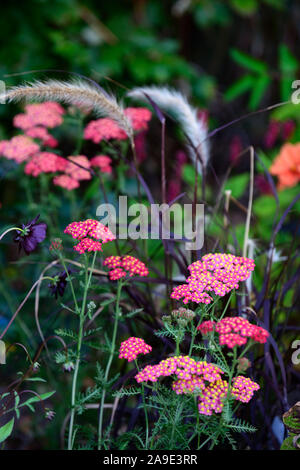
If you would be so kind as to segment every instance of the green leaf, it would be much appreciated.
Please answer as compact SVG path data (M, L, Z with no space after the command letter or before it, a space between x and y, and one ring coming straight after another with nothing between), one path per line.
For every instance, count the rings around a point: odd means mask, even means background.
M257 0L231 0L231 4L234 9L242 15L247 16L253 15L256 11L258 6Z
M270 77L266 75L262 75L255 80L253 88L248 105L251 110L255 110L262 99L265 92L269 85L270 85L271 81Z
M0 428L0 443L4 442L11 434L13 430L14 424L14 418L11 419L11 420Z
M248 69L259 74L261 74L266 73L267 69L267 65L263 62L260 60L254 58L247 54L236 49L231 49L230 53L233 60L243 67Z
M47 392L43 394L42 394L38 397L39 396L34 396L28 399L28 400L23 404L28 406L30 404L41 401L41 400L45 400L49 398L55 394L56 392L54 391L50 391L52 392Z
M42 378L38 377L33 377L25 379L26 381L35 382L46 382L46 380Z
M224 190L231 190L233 196L237 199L242 196L246 189L247 185L249 181L249 175L246 173L241 173L243 174L233 176L228 179L225 186Z
M288 47L284 44L279 45L279 62L280 70L284 73L296 72L297 71L299 67L299 63L298 61L290 51Z
M246 75L234 83L231 87L228 88L224 95L224 97L226 101L231 101L233 100L242 94L250 90L253 86L255 79L252 75Z

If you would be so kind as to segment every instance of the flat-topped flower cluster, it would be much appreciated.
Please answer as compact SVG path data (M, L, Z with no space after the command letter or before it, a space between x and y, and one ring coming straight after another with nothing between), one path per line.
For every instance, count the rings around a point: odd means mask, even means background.
M172 383L172 389L178 394L196 394L198 398L198 408L200 414L211 415L214 413L221 413L224 406L224 401L228 394L229 385L227 381L222 378L224 371L214 364L203 361L196 361L188 356L174 356L163 360L159 363L155 365L148 365L138 373L135 377L138 383L145 382L156 382L161 377L167 377L171 376L175 379ZM253 396L254 392L260 388L258 384L249 379L242 376L238 376L233 379L230 389L230 396L241 402L248 402Z
M55 102L48 101L43 103L25 105L25 112L14 116L13 125L24 133L9 139L0 141L0 155L19 164L25 163L24 173L36 177L43 173L53 174L52 181L54 185L62 187L70 191L79 187L82 181L91 179L94 169L107 174L112 172L112 160L108 155L97 154L90 159L84 155L71 155L63 157L58 154L58 150L51 150L57 148L59 143L49 131L61 125L63 122L66 111L61 105ZM83 137L98 143L103 140L115 139L122 140L129 137L112 119L104 118L89 122L84 131ZM126 108L125 112L135 131L145 131L148 127L148 123L151 118L151 112L145 108Z
M127 254L126 256L110 256L105 259L103 264L110 269L109 276L110 280L117 280L126 277L127 275L131 277L134 276L139 276L143 277L148 276L149 272L146 266L143 262L136 258Z
M202 322L197 328L204 336L213 331L216 331L219 335L219 341L220 345L225 345L233 349L236 346L241 346L247 343L248 339L251 339L259 343L265 343L269 335L268 331L261 327L250 323L247 319L240 317L226 317L217 322L210 320Z
M102 251L102 244L111 241L115 240L115 236L108 228L98 221L91 219L86 219L85 221L73 222L65 228L64 233L70 234L73 238L79 240L78 244L74 246L74 250L82 254L86 252L91 252Z
M119 359L123 358L128 360L128 362L130 362L134 360L141 354L147 354L152 351L152 347L145 342L142 338L135 337L131 337L121 343L119 354Z
M214 294L221 297L228 293L233 289L239 288L239 282L247 280L256 265L253 260L248 258L235 256L230 254L215 253L217 254L208 254L202 257L202 259L191 264L188 268L190 272L190 276L186 279L186 283L175 287L171 293L171 297L178 300L182 298L184 303L192 302L210 304L213 299L208 292L214 292Z

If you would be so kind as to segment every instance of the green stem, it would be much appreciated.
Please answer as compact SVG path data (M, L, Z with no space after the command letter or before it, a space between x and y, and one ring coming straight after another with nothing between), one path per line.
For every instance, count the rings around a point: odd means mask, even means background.
M111 349L110 353L106 367L104 379L104 387L108 379L110 370L114 355L115 349L117 332L120 315L120 302L123 283L121 279L118 283L116 298L116 304L113 333L111 344ZM98 450L101 450L102 442L101 444L102 438L103 416L104 408L106 393L105 388L102 394L99 411L98 435Z
M75 306L76 312L79 313L79 309L76 296L75 293L73 283L69 273L68 269L64 260L63 256L60 255L60 259L63 267L67 275L67 279L70 285L71 290Z
M73 446L73 433L75 418L76 411L75 407L76 401L77 383L80 364L81 349L83 340L83 335L85 316L85 312L88 292L90 285L94 265L96 260L97 252L95 252L93 258L91 267L90 274L88 274L88 264L86 261L85 268L85 284L83 298L80 315L79 328L78 339L77 343L76 360L72 384L71 401L71 412L69 428L68 443L68 450L72 450Z
M145 388L143 383L141 383L142 389L142 398L144 411L145 415L146 429L146 434L145 449L148 450L149 436L149 422L147 408L145 398ZM136 367L138 372L140 371L137 360L135 360Z

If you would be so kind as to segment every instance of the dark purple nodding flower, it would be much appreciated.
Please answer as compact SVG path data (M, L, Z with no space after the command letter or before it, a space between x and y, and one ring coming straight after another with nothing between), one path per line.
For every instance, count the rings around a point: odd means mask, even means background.
M59 294L62 297L64 293L67 283L67 274L65 271L61 271L56 277L55 275L54 281L49 284L48 286L51 291L51 292L55 297L57 299Z
M21 224L21 230L18 230L16 236L14 240L19 246L19 251L23 248L25 253L28 255L36 249L37 245L45 239L47 227L46 223L41 222L37 223L40 214L31 221L26 224Z

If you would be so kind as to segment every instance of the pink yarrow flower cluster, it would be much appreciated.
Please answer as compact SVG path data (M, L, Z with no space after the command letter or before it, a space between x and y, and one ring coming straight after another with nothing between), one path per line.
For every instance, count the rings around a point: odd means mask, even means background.
M240 317L226 317L217 322L215 322L210 320L202 322L197 328L204 336L215 330L219 335L219 341L220 345L225 345L230 348L234 348L236 346L241 346L247 343L248 338L260 343L265 343L269 335L268 331L261 327L250 323L247 319Z
M121 343L119 354L119 359L123 358L128 360L128 362L130 362L134 360L139 356L137 355L143 354L145 355L152 351L152 347L146 343L143 339L136 337L130 337L125 341Z
M128 276L132 277L133 276L148 276L149 272L146 266L143 262L136 258L128 255L124 256L113 256L107 257L104 261L104 266L106 266L110 269L109 276L110 280L117 280L124 277Z
M25 134L30 137L35 139L39 139L43 145L48 147L53 148L57 147L58 143L58 141L50 134L46 128L40 126L36 126L29 129L25 130Z
M198 362L188 356L175 356L162 360L159 364L151 366L152 365L147 366L135 376L137 382L148 382L146 381L156 382L159 377L165 377L175 375L178 380L190 380L196 376L201 376L204 381L213 382L220 379L223 372L219 367L204 361ZM175 384L174 387L180 389Z
M86 127L84 131L84 138L92 141L97 144L103 140L111 140L109 139L124 140L128 138L128 137L124 130L119 127L116 122L109 118L102 118L95 120L91 121ZM130 121L134 130L137 131L141 131L146 130L148 126L148 122L151 118L151 112L146 108L126 108L124 111L125 114Z
M42 173L50 173L58 171L63 171L65 168L67 163L65 159L53 153L49 152L36 152L32 157L25 166L24 170L25 174L31 175L35 177Z
M260 386L249 378L242 376L237 376L233 381L231 391L231 395L237 399L237 400L242 402L247 403L252 399L254 392L260 389Z
M65 111L63 107L59 104L55 102L45 102L43 103L33 104L29 104L25 106L25 113L19 114L14 117L13 123L15 127L25 130L31 129L37 126L42 126L46 128L53 128L61 125L63 120L62 116L64 115Z
M14 137L8 141L5 140L0 142L0 154L6 158L11 160L15 160L18 164L28 160L33 155L40 150L39 145L33 141L29 136L19 135Z
M112 172L112 168L111 165L112 161L110 157L105 155L97 155L90 160L91 166L95 167L99 169L100 169L101 173L110 173Z
M78 251L81 255L85 252L91 252L102 251L102 244L111 241L115 240L115 235L105 226L99 222L93 219L86 219L88 220L77 222L73 222L67 226L64 232L71 235L75 239L79 240L78 244L74 246L74 250Z
M148 365L135 376L138 383L150 381L155 382L161 377L166 377L173 376L175 379L172 384L172 389L178 394L189 394L193 393L198 395L198 409L200 414L209 415L222 412L224 405L224 401L228 394L228 382L222 379L223 371L216 365L202 361L198 362L188 356L175 356L166 359L155 365ZM237 400L246 403L253 397L254 392L260 388L258 384L243 376L239 376L233 379L232 386L230 392L231 396Z
M48 129L53 128L62 124L65 111L61 105L55 102L46 102L44 103L27 105L24 113L16 115L13 122L15 126L23 130L24 135L18 135L9 140L0 141L0 155L8 159L15 160L18 164L26 162L24 170L25 174L36 177L43 173L59 173L53 177L53 184L68 190L72 190L79 187L81 181L91 179L91 167L96 167L103 173L112 173L110 156L102 155L97 155L90 160L86 156L82 155L69 156L65 159L53 153L45 151L40 151L42 146L53 148L58 145L57 140L49 133ZM37 143L34 139L38 139Z
M183 303L193 302L209 304L214 299L207 293L212 291L216 295L223 296L232 290L239 288L239 282L244 281L249 277L255 266L254 261L248 258L235 256L230 254L224 254L219 253L215 254L208 254L202 257L202 259L191 264L188 268L190 272L190 276L186 279L186 283L175 287L171 293L171 297L178 300L183 298Z

